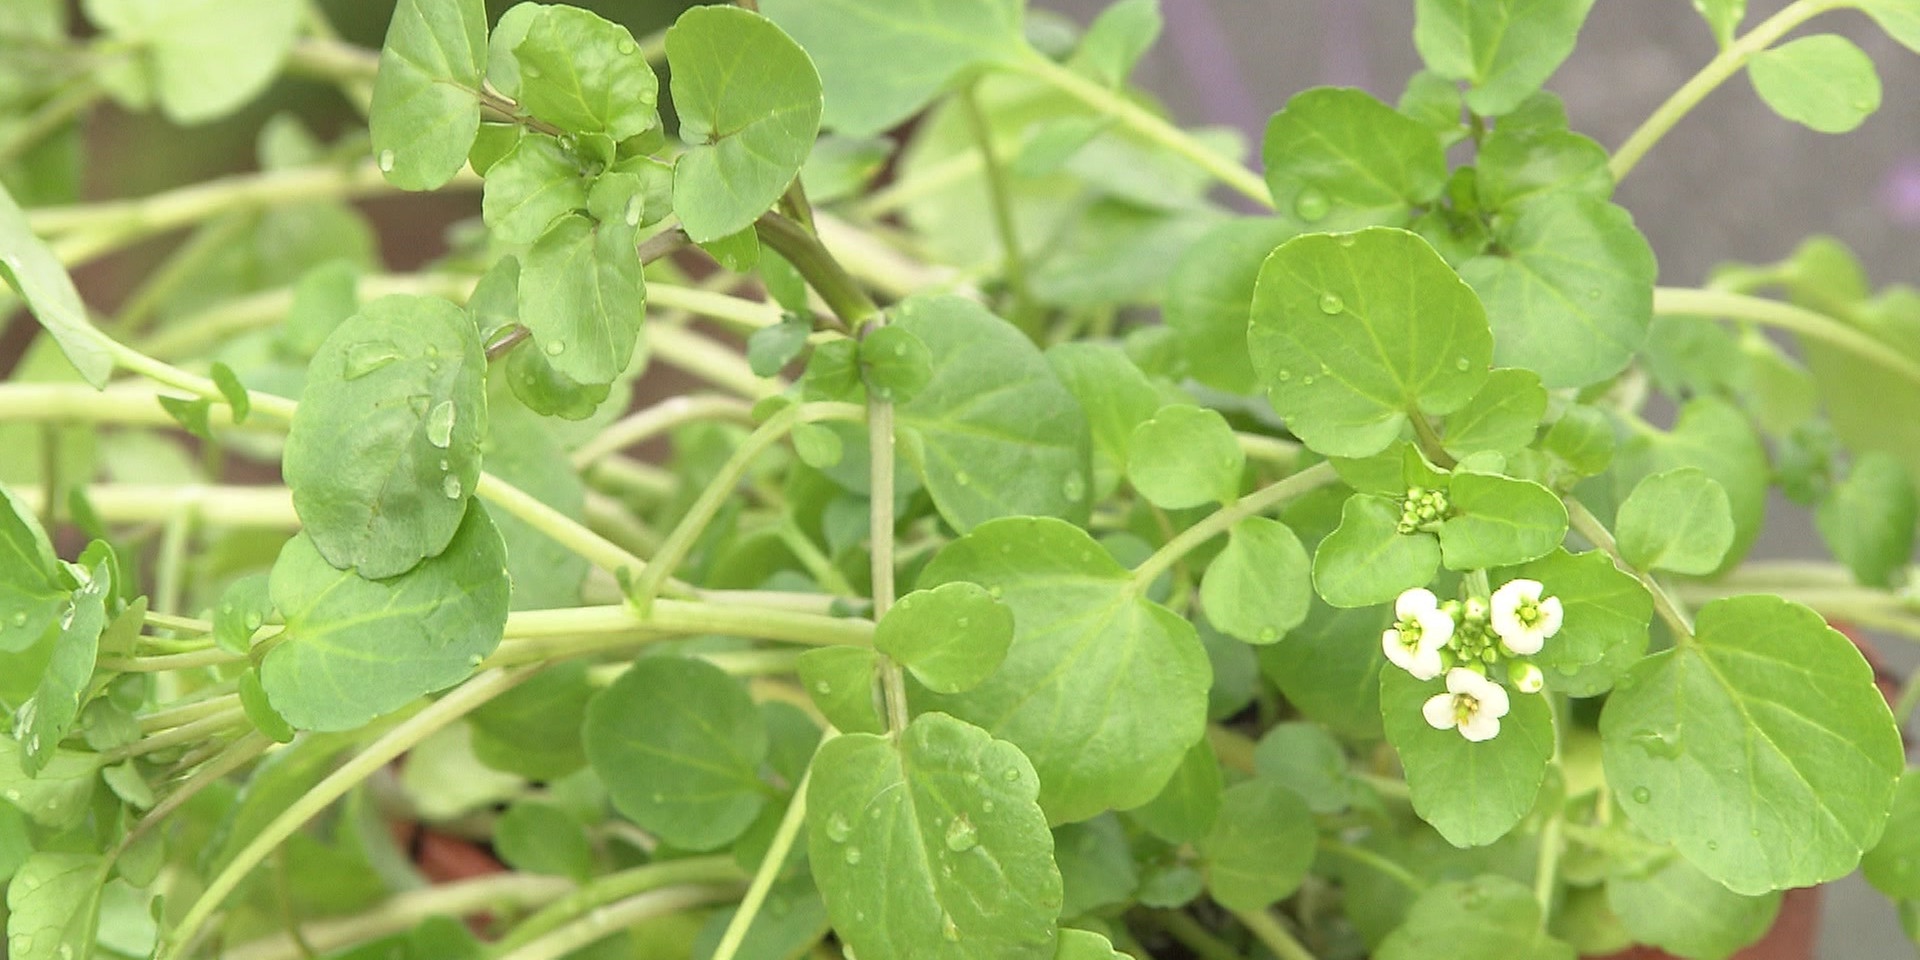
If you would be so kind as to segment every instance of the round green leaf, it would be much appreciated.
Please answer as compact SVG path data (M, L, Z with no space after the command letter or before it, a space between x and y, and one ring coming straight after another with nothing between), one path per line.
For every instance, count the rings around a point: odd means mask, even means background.
M1266 258L1277 247L1300 232L1290 221L1267 218L1238 218L1217 225L1182 254L1169 278L1163 308L1167 326L1174 331L1194 378L1208 386L1238 394L1254 392L1257 382L1247 353L1247 326L1256 280Z
M1119 953L1105 936L1085 930L1063 927L1058 933L1058 947L1053 960L1127 960L1132 955Z
M1548 388L1583 386L1619 373L1643 343L1651 316L1656 265L1651 249L1626 210L1596 197L1561 192L1540 197L1512 211L1494 224L1499 252L1476 257L1462 265L1460 273L1479 295L1495 334L1494 358L1501 366L1533 369Z
M1208 621L1221 630L1248 643L1265 644L1276 642L1306 618L1312 595L1309 557L1297 538L1285 524L1260 517L1250 517L1233 526L1227 546L1208 566L1201 583L1201 599Z
M1207 888L1213 899L1232 910L1259 911L1297 890L1314 858L1318 833L1312 813L1298 795L1274 781L1257 778L1227 788L1211 832L1198 845L1206 867Z
M1714 601L1698 611L1694 640L1642 660L1617 686L1600 717L1606 775L1635 826L1656 841L1672 843L1695 866L1739 894L1818 884L1848 873L1879 837L1903 762L1899 735L1867 665L1853 645L1811 610L1775 597L1745 596Z
M1455 846L1479 846L1492 843L1507 834L1533 808L1555 748L1554 716L1544 697L1509 689L1510 712L1501 719L1498 735L1478 743L1466 740L1457 730L1433 728L1422 715L1422 706L1431 696L1446 691L1442 680L1420 681L1398 668L1383 669L1380 679L1381 710L1386 734L1401 758L1415 812Z
M83 380L98 388L104 388L116 365L111 353L103 346L70 275L48 245L29 226L26 216L8 190L0 185L0 280L21 298ZM62 371L57 378L64 379L71 375Z
M1211 831L1221 805L1223 792L1223 772L1210 741L1203 738L1188 750L1177 769L1160 793L1147 803L1128 810L1126 814L1148 832L1170 844L1195 843Z
M1631 575L1617 568L1609 557L1598 550L1576 555L1559 549L1540 559L1495 575L1494 586L1519 578L1536 580L1544 585L1544 595L1559 598L1563 612L1563 626L1532 659L1544 672L1549 688L1583 698L1605 692L1625 669L1638 661L1648 645L1653 601L1643 585Z
M1879 843L1863 856L1861 864L1863 875L1877 889L1891 898L1910 900L1920 899L1920 773L1910 769L1903 773L1896 789L1885 830Z
M684 13L666 35L672 93L680 124L679 136L691 146L675 164L674 207L688 235L698 243L719 239L751 226L780 197L803 165L819 128L822 110L821 80L806 52L771 21L746 9L724 5L696 7Z
M1898 458L1882 451L1858 454L1846 478L1831 489L1815 511L1817 529L1835 557L1845 563L1864 585L1892 588L1896 576L1911 560L1920 507L1907 471Z
M509 595L503 543L484 509L470 504L465 518L444 553L424 561L403 576L374 581L329 565L305 532L284 546L270 576L270 596L286 618L286 632L260 664L261 682L273 706L296 728L312 730L354 729L417 698L462 680L496 647L504 632Z
M245 714L257 730L279 743L290 743L298 733L273 706L262 684L257 670L249 670L241 674L237 682L237 691Z
M932 357L926 345L910 331L898 326L885 326L872 331L860 341L859 360L864 372L864 382L877 398L901 403L911 400L932 377Z
M1516 127L1503 121L1486 136L1476 156L1476 192L1480 203L1485 210L1502 211L1515 209L1528 200L1553 193L1570 192L1605 199L1613 192L1614 180L1609 170L1607 151L1590 138L1566 130Z
M920 705L983 725L1030 756L1041 780L1040 802L1053 823L1081 820L1108 809L1130 809L1156 796L1204 730L1210 668L1191 623L1141 596L1127 572L1082 530L1055 519L1012 518L989 522L944 548L921 575L923 587L964 580L983 585L1013 611L1016 634L1005 661L983 684L959 695L927 695Z
M876 700L874 680L878 659L875 650L859 647L836 646L807 651L798 658L797 673L810 698L823 715L838 729L848 732L882 733L886 727Z
M533 132L520 138L516 144L487 170L482 207L484 222L498 239L507 243L526 244L535 242L557 218L587 207L589 181L582 175L573 158L554 138Z
M1373 228L1346 235L1306 235L1287 242L1270 256L1261 270L1254 297L1249 342L1253 365L1273 405L1304 444L1325 455L1357 457L1378 453L1398 437L1412 411L1441 416L1465 406L1486 380L1493 344L1479 299L1423 239L1401 230Z
M1881 106L1882 86L1870 57L1851 41L1830 33L1799 38L1755 54L1748 62L1748 75L1756 93L1779 115L1823 133L1844 133L1857 127Z
M0 609L10 613L0 619L0 653L18 653L32 646L48 633L68 600L68 594L56 580L56 557L50 542L34 514L10 490L0 487L0 554Z
M1499 116L1510 112L1537 91L1574 49L1575 39L1594 0L1416 0L1414 41L1429 70L1449 79L1469 82L1465 100L1470 110L1482 116Z
M593 688L588 681L586 662L573 660L555 663L477 709L469 718L471 748L477 759L492 769L539 781L556 781L587 765L580 733Z
M495 850L507 864L522 872L585 878L593 869L593 853L582 825L574 817L555 805L539 802L520 802L511 806L495 823L493 841Z
M623 221L601 222L577 214L562 217L539 238L525 256L519 286L519 313L543 359L556 373L580 385L611 384L630 364L643 317L645 286L634 242L635 228Z
M1404 590L1429 583L1441 562L1441 548L1435 538L1425 533L1402 534L1397 531L1402 509L1394 502L1381 497L1355 493L1343 506L1340 525L1320 543L1313 560L1313 581L1315 589L1326 602L1337 607L1364 607L1391 601Z
M480 473L480 443L486 432L485 358L473 324L458 307L433 297L394 295L372 302L335 329L313 359L288 436L283 472L293 492L294 506L314 547L334 566L376 579L397 575L442 552L460 526Z
M1501 368L1491 371L1484 385L1467 404L1446 418L1443 447L1458 459L1486 450L1510 455L1532 443L1547 408L1548 396L1537 375L1533 371Z
M1166 509L1184 509L1216 502L1227 503L1236 498L1246 458L1231 427L1216 410L1178 403L1163 407L1135 428L1129 442L1128 477L1136 489L1151 502Z
M1572 947L1545 934L1538 904L1530 890L1505 876L1487 875L1467 881L1436 884L1423 891L1407 913L1405 921L1384 940L1375 954L1376 960L1484 960L1495 957L1534 960L1575 960Z
M1702 576L1716 571L1734 540L1735 531L1726 490L1697 467L1684 467L1644 477L1619 507L1614 531L1623 559L1644 570L1659 569Z
M1701 960L1721 960L1765 934L1772 925L1779 908L1781 895L1776 891L1753 897L1734 893L1678 856L1668 855L1644 873L1610 875L1606 884L1607 903L1628 933L1638 942L1653 945L1678 955Z
M253 634L262 626L273 611L266 574L257 574L238 579L227 587L214 611L213 622L215 643L222 649L243 656L250 651Z
M108 623L107 601L114 587L111 561L102 561L92 566L85 581L71 595L71 600L60 616L50 658L40 675L33 699L19 713L15 723L15 735L25 747L20 764L29 775L36 775L53 757L58 744L66 737L89 695L99 653L100 638Z
M978 584L958 582L911 593L899 600L876 625L874 647L900 661L924 686L941 693L957 693L980 684L1001 664L1013 639L1014 627L1013 613Z
M1138 887L1138 871L1126 832L1117 815L1110 813L1080 823L1062 825L1054 830L1054 858L1061 874L1063 891L1062 916L1071 917L1083 916L1103 907L1126 903L1134 897Z
M1770 472L1766 451L1746 416L1729 402L1718 397L1700 396L1685 404L1671 432L1636 431L1619 452L1614 474L1616 489L1624 493L1646 476L1682 467L1698 467L1725 489L1737 534L1722 564L1723 570L1739 562L1754 542L1765 519Z
M102 855L45 852L33 854L22 864L7 886L7 955L14 960L61 960L89 956L97 942L101 893L109 867Z
M480 123L479 95L486 63L487 16L483 0L399 0L388 28L373 89L370 119L372 144L380 169L388 181L406 190L428 190L442 186L465 166Z
M1338 813L1348 808L1364 790L1350 775L1346 753L1332 734L1323 727L1309 722L1291 721L1274 725L1259 740L1253 753L1257 776L1283 785L1301 797L1315 813Z
M1090 426L1093 457L1092 496L1097 500L1111 494L1125 473L1134 429L1158 410L1162 401L1158 389L1118 345L1072 340L1054 345L1045 352L1049 365L1081 406ZM1240 327L1242 362L1244 366L1244 313Z
M660 656L642 658L589 703L583 733L588 761L604 783L617 810L665 842L689 850L712 850L735 839L755 820L772 792L757 775L770 747L765 724L742 684L706 661Z
M529 114L573 134L600 133L618 142L656 127L657 79L628 30L579 7L541 4L495 39L495 47L510 41L516 85L512 95Z
M942 713L915 717L898 742L873 734L847 734L824 743L815 759L808 797L808 840L811 869L840 938L862 956L969 960L976 957L1049 960L1054 956L1055 921L1062 904L1062 886L1045 817L1035 800L1041 787L1032 766L1015 746Z
M116 40L133 48L164 114L181 126L202 123L230 114L265 90L274 80L299 32L303 10L298 0L90 0L85 4L89 18Z
M1341 231L1376 225L1405 226L1414 206L1430 203L1439 196L1447 178L1447 165L1440 143L1433 131L1358 89L1319 87L1297 94L1268 122L1262 150L1265 176L1276 207L1277 219L1295 231Z
M1451 570L1470 570L1518 563L1544 556L1562 544L1569 523L1565 506L1553 492L1536 483L1496 475L1456 472L1450 477L1449 494L1455 514L1443 522L1438 535L1443 562Z

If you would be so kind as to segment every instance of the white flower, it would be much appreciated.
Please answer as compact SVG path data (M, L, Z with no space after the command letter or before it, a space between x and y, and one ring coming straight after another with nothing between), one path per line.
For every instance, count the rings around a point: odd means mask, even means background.
M1563 613L1560 601L1555 596L1542 599L1543 585L1536 580L1516 579L1506 583L1492 594L1490 616L1491 626L1510 653L1524 656L1539 653L1545 640L1556 634L1562 625Z
M1447 671L1446 682L1448 692L1430 697L1421 710L1428 723L1438 730L1457 728L1464 738L1473 742L1487 741L1497 735L1500 727L1499 719L1508 713L1510 705L1507 692L1501 687L1473 670L1457 667Z
M1453 636L1455 625L1451 616L1439 608L1438 597L1424 588L1413 588L1402 593L1396 601L1395 608L1397 619L1394 627L1383 632L1382 645L1387 659L1420 680L1429 680L1439 675L1443 669L1440 653Z

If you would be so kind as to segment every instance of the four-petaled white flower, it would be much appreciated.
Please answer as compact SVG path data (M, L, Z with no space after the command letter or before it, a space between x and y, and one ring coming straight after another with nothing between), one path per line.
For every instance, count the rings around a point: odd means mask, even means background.
M1474 742L1486 741L1496 736L1500 728L1499 719L1508 713L1510 705L1508 694L1502 687L1471 669L1456 667L1446 672L1447 693L1437 694L1427 700L1422 707L1423 716L1432 727L1442 730L1456 728L1465 739Z
M1437 597L1426 588L1413 588L1402 593L1396 601L1395 610L1398 619L1393 627L1383 632L1383 649L1388 659L1420 680L1429 680L1440 675L1444 667L1439 653L1453 637L1455 624L1451 615L1440 609Z
M1493 593L1490 605L1490 624L1509 652L1524 656L1539 653L1546 639L1558 632L1563 622L1562 605L1557 597L1542 598L1543 586L1538 580L1516 579L1506 583Z

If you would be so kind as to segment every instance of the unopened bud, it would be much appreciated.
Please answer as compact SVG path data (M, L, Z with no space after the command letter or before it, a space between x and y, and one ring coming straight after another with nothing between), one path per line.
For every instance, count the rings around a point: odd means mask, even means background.
M1544 688L1544 675L1538 666L1528 662L1516 661L1509 664L1508 677L1514 688L1526 693L1537 693Z

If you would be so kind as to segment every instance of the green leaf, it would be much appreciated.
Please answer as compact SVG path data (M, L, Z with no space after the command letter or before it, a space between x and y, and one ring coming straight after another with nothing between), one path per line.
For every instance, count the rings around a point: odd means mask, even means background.
M510 389L516 398L530 410L543 416L556 416L566 420L579 421L590 418L611 393L612 383L581 383L557 372L536 345L514 350L507 356L507 377Z
M495 47L510 39L517 83L512 95L529 114L573 134L604 134L618 142L658 126L656 77L628 30L587 10L558 4L537 6L504 37L495 37Z
M1575 960L1573 948L1548 936L1543 930L1539 907L1530 890L1504 876L1486 875L1469 880L1441 883L1427 888L1412 905L1405 920L1380 946L1374 956L1379 960L1483 960L1494 957L1534 960Z
M1280 221L1299 231L1333 232L1377 225L1404 226L1410 221L1412 208L1435 201L1447 180L1447 166L1440 142L1430 129L1358 89L1321 87L1298 93L1269 121L1262 147L1265 175Z
M886 729L876 697L875 678L879 655L873 650L861 647L835 646L806 651L797 660L797 671L800 681L820 713L837 728L846 732L881 733Z
M1217 411L1187 404L1174 404L1163 407L1135 428L1129 442L1128 477L1137 491L1150 502L1165 509L1183 509L1214 503L1229 503L1237 498L1246 457L1232 428Z
M1698 467L1725 489L1737 533L1721 569L1729 568L1743 558L1757 537L1765 518L1769 468L1765 450L1746 417L1726 401L1712 397L1698 397L1685 404L1671 432L1639 431L1629 439L1618 454L1615 475L1617 490L1627 491L1647 475L1687 466Z
M234 372L227 364L216 361L211 366L209 375L230 408L234 424L244 424L251 411L251 398L247 390Z
M1223 774L1211 742L1203 738L1187 750L1180 764L1159 794L1145 804L1132 808L1126 814L1151 834L1170 844L1196 843L1211 831L1221 806L1223 794Z
M1714 601L1698 610L1694 640L1644 659L1621 681L1600 716L1606 774L1634 825L1655 841L1672 843L1692 864L1737 893L1751 894L1823 882L1848 873L1879 837L1903 762L1898 734L1869 667L1851 643L1811 610L1775 597L1745 596Z
M1414 41L1428 69L1445 77L1470 83L1465 102L1475 114L1498 117L1511 111L1541 87L1573 49L1576 36L1594 0L1416 0Z
M1257 383L1247 350L1247 327L1257 278L1264 262L1274 249L1300 232L1289 221L1266 218L1239 218L1220 223L1182 253L1169 279L1163 306L1167 326L1174 331L1195 379L1209 386L1237 394L1253 393Z
M1782 117L1824 133L1843 133L1854 129L1881 106L1881 82L1868 55L1850 41L1832 33L1799 38L1759 52L1748 61L1748 76L1757 95Z
M1430 697L1446 692L1442 680L1420 681L1398 668L1383 669L1380 680L1381 708L1386 735L1400 755L1415 812L1456 847L1481 846L1495 842L1508 833L1533 808L1554 751L1554 716L1544 697L1509 689L1510 712L1500 720L1499 734L1484 742L1470 742L1454 729L1434 729L1422 715L1422 706Z
M1058 933L1058 946L1053 960L1127 960L1132 955L1120 953L1105 936L1089 931L1063 927Z
M558 217L586 208L589 184L569 152L555 138L533 132L522 138L488 169L483 197L483 217L489 229L502 242L520 244L534 243Z
M829 926L827 910L810 876L802 875L778 883L772 888L760 913L756 915L735 957L741 960L791 960L805 955L809 948L828 934ZM689 956L693 960L711 960L727 926L737 911L723 906L711 914Z
M1275 642L1306 619L1312 595L1310 561L1297 536L1283 523L1261 517L1250 517L1232 526L1227 546L1208 566L1201 583L1201 599L1208 621L1221 630L1248 643L1265 644Z
M1608 166L1608 152L1592 139L1565 130L1528 128L1503 122L1485 137L1475 159L1477 199L1484 209L1495 211L1513 210L1532 198L1563 192L1584 195L1604 200L1613 192L1614 181Z
M1081 823L1064 825L1053 830L1054 857L1061 874L1063 891L1062 917L1078 917L1107 906L1128 903L1138 890L1138 872L1125 830L1116 814L1109 813Z
M1448 414L1466 405L1486 380L1493 343L1479 299L1424 240L1403 230L1373 228L1342 236L1314 234L1290 240L1271 255L1261 271L1253 302L1249 346L1254 367L1273 405L1304 444L1325 455L1359 457L1379 452L1400 435L1410 413Z
M1610 419L1596 408L1587 406L1571 406L1547 430L1540 444L1541 450L1551 455L1576 476L1591 476L1599 474L1611 464L1615 450L1615 440Z
M1299 796L1276 782L1257 778L1234 785L1226 790L1212 830L1198 846L1205 864L1208 891L1215 901L1235 911L1258 911L1291 894L1301 884L1314 858L1318 831L1311 812Z
M1313 583L1318 594L1334 607L1354 608L1389 602L1405 590L1430 583L1441 561L1441 547L1435 538L1424 533L1402 534L1397 531L1402 511L1395 502L1376 496L1356 494L1346 501L1339 526L1323 540L1316 551L1313 564Z
M954 582L929 590L917 590L901 598L876 625L874 648L897 659L926 687L940 693L958 693L976 686L994 672L1005 657L1014 633L1013 613L983 588L973 583Z
M469 718L471 746L476 757L488 767L532 780L555 781L578 770L587 763L581 736L587 702L593 691L587 676L587 663L575 660L553 664L477 709Z
M175 124L198 124L230 114L262 92L274 80L298 33L303 7L297 0L86 0L87 17L118 41L134 47L162 110Z
M482 449L488 472L572 520L584 520L587 490L551 429L551 424L511 403L493 404ZM557 608L578 605L590 565L586 559L518 516L504 515L495 521L507 550L508 570L512 583L512 610Z
M85 307L68 273L48 246L33 233L23 212L5 187L0 184L0 278L18 294L84 380L98 388L104 388L115 364L102 336L92 327Z
M746 355L751 369L758 377L773 377L801 355L812 332L812 322L799 314L790 313L785 315L780 323L757 330L748 338Z
M1916 7L1912 0L1855 0L1850 4L1868 15L1897 42L1916 52L1920 52L1920 7Z
M925 343L933 358L933 377L918 394L895 409L901 451L921 476L942 517L962 533L996 517L1045 516L1084 521L1088 508L1089 434L1084 414L1031 341L1012 326L970 300L952 296L914 296L893 308L893 321Z
M922 587L963 580L981 584L1014 611L1014 643L999 670L979 687L955 696L926 696L922 705L986 727L993 735L1010 741L1031 757L1041 779L1041 803L1053 823L1081 820L1108 809L1130 809L1155 797L1203 732L1210 670L1191 623L1138 594L1127 572L1081 529L1054 519L1014 518L988 522L944 548L921 574Z
M1439 541L1444 566L1456 571L1516 564L1544 556L1562 544L1568 527L1567 509L1557 496L1540 484L1496 475L1456 472L1450 477L1449 494L1455 515L1441 523Z
M50 660L39 678L37 692L15 719L16 734L25 743L20 765L30 775L36 775L53 759L57 747L71 729L89 693L102 632L108 624L107 601L114 586L108 562L93 566L88 577L72 595L70 608L61 614Z
M1493 369L1483 386L1466 405L1447 418L1443 447L1459 459L1484 450L1510 454L1531 444L1546 412L1548 396L1538 376L1530 370Z
M1048 348L1045 355L1050 367L1078 402L1090 426L1093 458L1093 481L1091 494L1097 501L1113 493L1126 470L1134 429L1160 409L1161 393L1120 347L1110 344L1070 340Z
M1910 900L1920 899L1920 774L1910 768L1901 776L1894 795L1885 830L1879 843L1863 856L1861 866L1863 875L1877 889L1891 898Z
M97 854L37 852L20 867L7 887L7 955L14 960L84 960L93 955L100 912L100 899L109 864Z
M635 228L623 221L597 222L585 216L569 215L556 222L525 255L519 287L519 316L543 354L542 359L557 373L582 385L609 384L625 370L631 361L643 317L645 286L634 242Z
M557 875L583 879L593 870L593 853L581 823L558 806L540 802L518 802L508 808L494 825L494 847L507 864L522 872Z
M284 472L308 537L329 563L374 579L397 575L444 550L460 525L480 473L480 443L486 432L485 357L472 323L458 307L433 297L393 295L369 304L333 332L313 359L288 436Z
M101 764L98 754L60 749L34 776L25 771L24 745L12 737L0 737L0 797L38 824L54 831L68 830L86 820Z
M273 706L262 684L257 670L248 670L240 675L237 681L237 691L245 714L254 727L278 743L291 743L297 732Z
M1767 934L1779 909L1781 896L1777 891L1753 897L1734 893L1677 855L1670 855L1644 873L1611 875L1606 882L1607 904L1633 939L1686 957L1720 960Z
M1542 668L1550 689L1576 696L1594 696L1612 687L1618 676L1640 659L1648 644L1653 600L1637 579L1617 568L1608 556L1597 550L1576 555L1558 549L1543 558L1502 572L1496 580L1530 579L1543 583L1545 595L1559 598L1563 611L1563 626L1531 659Z
M1347 809L1366 791L1349 773L1347 757L1340 744L1328 730L1316 724L1302 721L1288 721L1274 725L1261 737L1254 750L1255 770L1258 778L1280 784L1301 797L1315 814L1339 813Z
M214 611L213 622L213 634L216 645L222 650L239 655L245 655L249 652L254 634L266 621L273 611L266 574L257 574L238 579L227 587Z
M971 68L993 63L1012 63L1027 53L1023 30L1023 0L901 0L880 5L863 0L767 0L760 9L803 46L818 67L825 96L824 125L853 138L879 135L919 110Z
M926 345L909 330L898 326L886 326L870 331L860 342L858 355L864 383L875 397L901 404L909 401L923 389L932 376L932 356Z
M1717 570L1736 535L1726 490L1699 468L1684 467L1643 478L1619 507L1614 531L1623 559L1644 570L1658 569L1703 576ZM1902 478L1901 486L1911 492Z
M158 399L159 404L180 427L188 433L203 440L212 440L210 421L211 401L206 398L187 399L161 395Z
M590 702L583 731L588 760L605 785L616 809L664 842L689 850L710 850L734 840L755 820L772 792L757 775L770 747L765 723L742 685L715 666L699 660L663 656L642 658Z
M1015 746L942 713L916 716L898 742L874 734L848 734L823 743L815 761L808 799L808 840L811 868L840 939L865 958L909 957L949 960L980 957L1048 959L1054 953L1054 922L1063 900L1046 819L1035 800L1041 788L1033 767Z
M680 121L679 136L691 146L675 163L674 208L689 236L698 243L717 239L747 228L780 197L804 163L820 125L822 109L821 80L806 52L771 21L749 10L724 5L691 8L665 34L673 99Z
M1534 370L1548 388L1583 386L1619 373L1644 341L1652 310L1652 289L1656 272L1653 253L1628 212L1599 198L1571 193L1555 193L1528 202L1494 224L1500 252L1477 257L1462 265L1461 274L1484 301L1495 339L1494 359L1500 365Z
M406 190L436 189L452 179L465 164L480 124L479 94L485 70L487 17L483 0L400 0L387 30L373 91L370 119L372 144L380 169L388 181Z
M444 552L392 580L369 580L329 565L305 532L284 546L270 576L271 596L287 621L286 634L261 662L261 682L275 708L297 729L349 730L465 678L502 638L510 596L502 541L483 507L473 504Z
M1123 84L1143 55L1151 48L1161 32L1163 21L1158 0L1117 0L1099 13L1089 25L1069 64L1111 88Z
M1747 10L1747 0L1693 0L1693 5L1707 23L1719 46L1723 49L1730 45Z
M1835 557L1845 563L1862 584L1878 587L1893 587L1896 573L1904 569L1912 557L1916 522L1920 514L1912 482L1898 457L1874 451L1857 457L1846 479L1834 486L1816 510L1816 526Z
M0 511L0 610L10 611L7 617L0 617L0 654L18 653L27 649L49 633L69 601L69 595L57 578L57 560L50 542L36 518L12 492L0 484L0 500L5 506Z

